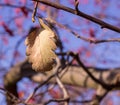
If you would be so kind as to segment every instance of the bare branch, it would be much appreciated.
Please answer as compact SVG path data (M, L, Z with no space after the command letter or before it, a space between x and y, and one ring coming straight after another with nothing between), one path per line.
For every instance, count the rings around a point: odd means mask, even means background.
M66 89L65 88L63 84L58 76L56 76L56 80L62 91L63 91L63 96L64 94L63 99L65 100L65 104L63 105L68 105L69 97L69 96Z
M25 102L21 100L13 94L8 91L8 90L1 87L0 86L0 90L4 91L6 95L7 94L9 97L10 99L11 97L11 102L7 104L10 105L12 104L15 105L22 103L25 104Z
M71 33L76 37L83 40L91 43L98 44L108 42L120 42L120 38L119 38L115 39L117 38L109 39L104 39L100 40L88 38L86 38L80 35L76 32L72 30L68 27L57 22L51 19L45 18L43 19L45 20L52 24L56 25L61 28L62 28Z
M60 68L61 70L60 66L62 66L59 58L56 58L57 64L56 68L58 69L54 69L55 71L54 70L55 74L56 80L59 86L63 92L63 98L61 99L50 99L47 103L46 101L45 105L51 102L65 102L64 105L68 105L69 97L69 96L66 89L65 88L59 77L58 73L60 73L59 70Z
M32 16L32 21L35 22L35 16L37 12L38 2L36 2L35 5Z
M35 94L39 88L48 83L55 75L56 74L53 74L51 75L44 81L34 89L33 93L29 95L29 96L26 100L25 102L27 103Z
M79 11L78 7L79 3L79 0L75 0L75 5L76 13L77 15Z
M46 105L47 105L52 102L63 102L68 101L68 98L65 98L61 99L51 99L47 102L43 104Z
M48 83L54 84L57 81L52 77L56 77L55 76L53 72L53 71L48 72L45 74L41 73L37 74L33 71L29 63L22 62L21 63L14 66L10 69L10 71L6 74L4 82L5 86L5 89L9 91L6 87L10 87L13 88L14 91L16 91L11 85L11 84L16 85L18 81L24 77L28 77L29 78L35 82L41 83L40 85L36 87L36 90L34 94L29 96L29 98L23 103L29 104L27 103L31 96L33 97L38 89L39 88L44 85ZM93 88L99 91L96 92L97 96L103 96L106 91L106 89L102 88L103 89L99 89L100 84L93 80L90 75L85 71L87 70L83 70L84 68L83 69L80 63L79 65L81 66L69 66L69 68L65 68L60 73L59 75L62 83L68 85L76 86L80 86L89 88ZM106 71L106 69L104 70L95 70L98 68L88 68L86 67L91 74L97 79L99 79L99 81L103 81L112 89L118 89L120 86L120 70L119 68L115 70L110 70L110 69ZM63 55L69 54L67 53L63 53ZM75 56L71 54L70 56L76 57ZM66 69L68 69L67 73L66 70ZM65 71L64 76L63 73ZM19 78L18 80L18 76L20 76ZM78 79L79 77L79 81L78 83ZM113 83L114 85L114 86L112 85ZM12 92L11 89L10 92ZM11 93L14 94L14 93L15 92ZM12 102L12 97L11 100ZM59 53L58 55L60 55Z
M102 81L96 78L94 77L96 76L92 76L94 75L90 72L89 71L85 65L84 67L84 65L81 61L78 54L75 54L71 52L70 53L69 52L70 56L76 57L75 58L78 63L85 71L91 78L92 79L97 83L99 84L103 87L108 90L111 90L111 87Z
M53 7L59 9L63 10L67 12L70 12L71 13L79 16L89 20L95 23L100 25L102 29L103 28L106 28L114 31L120 33L120 28L112 25L103 21L92 16L86 14L80 11L76 14L76 10L73 9L60 4L52 2L48 0L34 0L32 1L37 1L42 3Z
M28 98L27 98L25 102L27 103L35 94L39 88L48 83L56 74L57 73L59 73L57 71L60 66L60 63L57 63L57 64L53 71L55 71L55 72L51 74L48 78L35 88L32 94L30 94ZM59 61L57 59L59 58L57 58L56 61Z

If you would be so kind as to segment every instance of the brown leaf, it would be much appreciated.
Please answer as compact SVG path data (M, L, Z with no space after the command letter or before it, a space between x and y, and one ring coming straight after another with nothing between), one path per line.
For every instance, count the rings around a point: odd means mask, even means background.
M25 41L26 47L27 45L26 52L27 57L28 55L28 60L31 64L32 62L32 68L37 71L48 71L52 69L53 65L55 62L56 55L54 51L57 47L56 45L57 39L57 38L55 34L51 29L51 31L47 29L42 29L44 30L39 29L35 29L35 30L31 32L28 36Z

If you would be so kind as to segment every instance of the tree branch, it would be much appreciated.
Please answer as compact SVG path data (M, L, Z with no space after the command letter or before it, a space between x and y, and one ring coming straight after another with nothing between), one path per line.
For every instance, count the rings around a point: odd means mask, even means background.
M31 65L26 62L28 61L24 61L12 67L8 73L6 75L4 79L5 89L11 93L15 95L14 93L15 91L17 92L13 86L17 84L17 82L23 78L23 77L27 77L36 82L41 83L40 85L36 87L35 91L46 83L56 83L56 82L55 78L52 78L56 75L54 73L53 75L53 71L48 72L44 74L45 73L36 73L33 69L32 71ZM68 67L63 69L62 71L59 75L62 83L64 84L76 86L80 86L84 87L93 88L99 90L99 86L101 86L95 82L80 66L69 66L69 69ZM107 84L117 84L116 87L110 87L113 89L118 89L120 86L120 69L114 70L106 70L108 71L100 70L92 69L88 68L89 72L91 72L95 77L96 78L102 81L103 81ZM103 88L99 91L96 92L97 96L102 96L107 91ZM64 73L64 76L63 74L64 70L65 72L67 68L67 72ZM14 91L9 90L11 88ZM12 101L10 98L9 101ZM78 83L78 79L79 77L79 81ZM9 86L10 88L8 88ZM52 74L52 77L51 75Z
M43 20L45 20L52 24L57 26L63 29L64 29L69 32L73 34L75 37L88 42L96 44L104 43L109 42L120 42L120 38L104 39L100 39L102 40L98 39L100 40L89 38L87 38L80 35L76 32L72 30L68 27L59 23L54 20L47 18L43 18Z
M35 2L35 5L32 16L32 22L35 22L35 16L37 12L38 2Z
M57 3L52 2L48 0L32 0L35 1L48 5L58 9L65 10L63 11L70 12L71 13L79 16L89 20L95 23L100 25L102 29L103 28L106 28L114 31L120 33L120 28L112 25L103 21L92 16L86 14L80 11L76 11L76 10L65 6Z

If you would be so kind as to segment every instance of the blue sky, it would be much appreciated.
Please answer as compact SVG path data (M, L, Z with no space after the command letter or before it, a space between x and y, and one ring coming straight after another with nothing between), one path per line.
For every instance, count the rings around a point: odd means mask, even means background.
M119 43L106 43L94 45L93 43L91 46L91 44L80 39L78 39L73 35L65 30L62 29L62 30L59 29L61 39L63 40L67 39L69 41L65 43L64 44L66 50L64 51L70 50L78 51L76 50L81 47L85 47L87 50L88 51L92 52L93 54L87 61L86 58L84 54L83 53L82 58L86 60L86 62L91 63L92 66L92 63L97 63L94 65L99 66L107 67L111 66L115 67L119 67L119 63L120 61L118 56L120 56L119 51ZM81 35L87 37L89 37L89 29L92 28L98 31L96 33L96 38L101 39L112 38L119 37L118 33L109 30L105 31L105 29L102 30L99 25L95 24L96 23L91 22L88 24L86 24L86 20L82 18L71 14L66 12L60 11L60 15L57 20L61 23L65 25L69 25L70 28L74 28L72 29ZM7 36L7 33L5 33L5 37L9 37L9 44L2 48L4 50L9 49L7 53L6 54L7 58L9 58L10 59L3 60L2 65L3 65L7 66L8 62L11 62L12 56L8 56L13 53L15 45L20 38L24 35L27 35L27 30L32 26L34 26L39 23L38 22L34 23L30 20L31 14L31 12L28 17L29 17L29 19L25 19L23 23L23 28L24 26L25 34L24 32L18 33L19 29L16 28L15 23L11 21L9 25L11 29L17 31L14 31L15 37L11 37ZM89 6L88 4L83 4L79 5L79 9L84 12L91 15L95 15L101 13L101 7L99 6L95 6L93 2L94 0L88 1L89 2ZM107 7L104 12L102 13L107 15L110 17L114 17L118 18L120 17L116 14L120 14L115 4L117 1L115 2L112 0ZM14 12L10 12L10 11L14 10L9 8L3 7L0 11L2 14L1 13L2 19L0 20L5 20L6 22L10 21L11 16L12 17L16 16L15 15ZM23 41L18 49L22 55L22 56L20 57L24 59L25 55L25 50L24 41ZM110 18L102 18L102 20L103 20L114 25L118 24L118 21L115 20ZM69 3L65 1L62 1L61 3L72 8L74 8L74 5ZM106 64L107 65L102 64L102 61L107 59L110 60L112 62L112 66L110 62ZM75 18L78 22L79 21L78 25L74 25ZM1 26L0 31L0 33L4 32L4 30ZM83 30L86 30L87 34L85 34L84 35ZM115 51L114 53L111 51ZM96 60L96 55L97 57L97 59ZM0 35L3 36L3 34ZM4 8L4 12L3 10ZM8 18L9 16L10 18ZM102 54L102 58L101 56Z
M116 42L112 43L106 43L100 44L94 45L96 44L91 44L75 37L75 36L65 30L61 29L59 29L59 34L61 38L64 42L65 39L66 41L64 44L65 50L63 51L72 51L77 52L79 48L83 48L82 47L86 49L80 56L83 61L87 64L94 66L106 68L111 67L109 68L120 67L120 52L119 54L120 47L120 43ZM21 32L19 32L20 28L19 30L15 25L14 21L9 20L14 17L15 17L15 15L13 9L8 8L4 7L0 7L0 13L1 13L0 17L1 21L4 21L9 24L8 25L14 32L15 36L14 37L10 37L6 32L4 34L4 28L2 27L0 27L0 55L1 53L5 54L5 59L1 59L0 62L1 67L5 67L7 69L11 66L11 62L13 59L13 55L15 48L16 44L22 37L23 36L27 35L28 29L32 26L38 25L38 21L35 22L37 23L32 23L31 18L31 13L27 16L29 17L25 19L23 23L24 30ZM81 35L85 37L89 37L89 29L92 28L98 31L96 33L96 38L100 39L113 38L120 38L119 34L110 30L102 29L101 30L100 26L92 22L89 22L89 24L86 24L88 21L82 18L71 14L66 12L60 11L60 15L59 15L57 20L61 23L68 26ZM96 14L100 14L102 11L102 13L107 15L109 18L103 18L101 19L116 26L120 27L120 24L118 20L116 19L119 19L120 21L120 18L118 14L120 14L119 8L115 4L120 5L120 1L118 0L111 0L109 6L108 4L107 9L101 11L101 7L99 6L95 6L93 3L94 0L88 0L89 2L89 4L80 4L79 7L80 10L88 14L96 16ZM26 57L25 54L25 48L24 41L21 42L20 46L16 49L20 52L21 56L16 59L14 63L18 63L16 62L21 61ZM74 5L70 4L65 0L61 0L63 1L61 3L72 8L74 8ZM2 37L4 37L8 38L8 43L6 46L2 40ZM91 55L88 59L86 56L86 52L89 51L91 52ZM33 8L33 6L31 2L28 7ZM75 25L73 22L75 21L80 21ZM84 29L86 32L86 34L83 33ZM3 0L0 2L1 4ZM2 100L1 98L0 102ZM9 23L7 22L10 21ZM116 97L115 100L117 99Z

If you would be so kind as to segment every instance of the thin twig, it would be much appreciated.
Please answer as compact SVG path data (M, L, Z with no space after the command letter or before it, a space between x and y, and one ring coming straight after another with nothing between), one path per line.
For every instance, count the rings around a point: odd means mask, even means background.
M92 79L97 83L101 85L104 89L111 90L113 88L112 85L106 84L105 82L98 79L91 73L88 69L81 61L78 54L74 54L72 51L70 54L70 56L75 57L75 58L77 62L85 71L91 78Z
M68 70L69 70L69 66L72 65L72 64L75 59L75 58L74 56L70 62L69 63L70 56L68 51L67 55L66 64L66 69L64 70L62 70L62 72L60 76L61 79Z
M109 90L114 89L112 88L116 86L114 84L110 85L112 84L107 84L103 82L105 81L102 81L96 78L88 69L81 61L78 54L77 53L69 52L69 55L72 57L74 57L77 62L85 71L91 78L92 79L97 83L101 85L104 89L105 89ZM68 53L64 52L66 53L62 53L62 55L67 55Z
M63 84L58 76L56 76L56 80L58 84L63 92L63 99L65 100L65 104L63 105L68 105L69 100L69 96L68 93Z
M38 2L36 2L35 5L32 16L32 22L35 22L35 16L37 12Z
M46 105L47 105L52 102L64 102L69 100L67 98L63 98L61 99L51 99L45 103L43 104Z
M44 81L34 89L33 93L30 94L28 98L27 98L25 102L28 103L26 102L30 102L29 101L35 94L39 88L46 84L55 76L57 72L56 72L51 75ZM60 66L61 65L57 64L54 69L54 71L57 71ZM58 61L56 58L56 63Z
M75 7L76 13L77 15L79 11L78 7L79 3L79 0L75 0Z
M5 89L1 87L0 86L0 90L4 91L9 97L11 97L12 100L10 100L14 102L14 105L17 105L21 103L23 104L30 105L34 105L32 104L27 104L23 101L21 100L17 97Z
M94 100L85 100L81 101L77 100L72 100L69 102L74 103L89 103L93 101Z
M58 73L56 73L56 80L59 86L63 92L63 98L65 101L64 105L68 105L69 100L69 96L67 91L65 87L61 81L59 77ZM58 61L60 67L61 65L60 59L59 58ZM56 70L56 72L57 72L57 71Z
M98 44L108 42L120 42L120 38L119 38L115 39L117 38L109 39L104 39L100 40L88 38L86 38L80 35L76 32L72 30L66 26L59 23L51 19L45 18L43 19L45 20L52 24L56 25L61 28L62 28L71 33L76 37L83 40L91 43Z
M61 99L51 99L44 104L46 105L52 102L65 102L64 105L68 105L69 97L69 96L66 89L65 88L58 75L60 67L61 67L61 63L59 58L56 59L57 63L57 67L56 68L58 69L54 69L56 80L60 88L63 92L63 98Z
M103 21L99 19L84 13L80 11L79 10L77 14L76 14L76 10L63 5L56 3L52 2L49 0L34 0L32 1L37 1L42 3L53 7L59 9L63 10L67 12L70 12L71 13L79 16L91 21L95 23L100 25L102 29L103 28L106 28L114 31L120 33L120 28L112 25Z
M52 79L55 75L56 74L53 74L50 76L44 81L34 89L33 93L30 94L28 98L27 98L25 102L28 103L31 98L32 100L32 98L35 94L39 88L48 83L48 81Z

